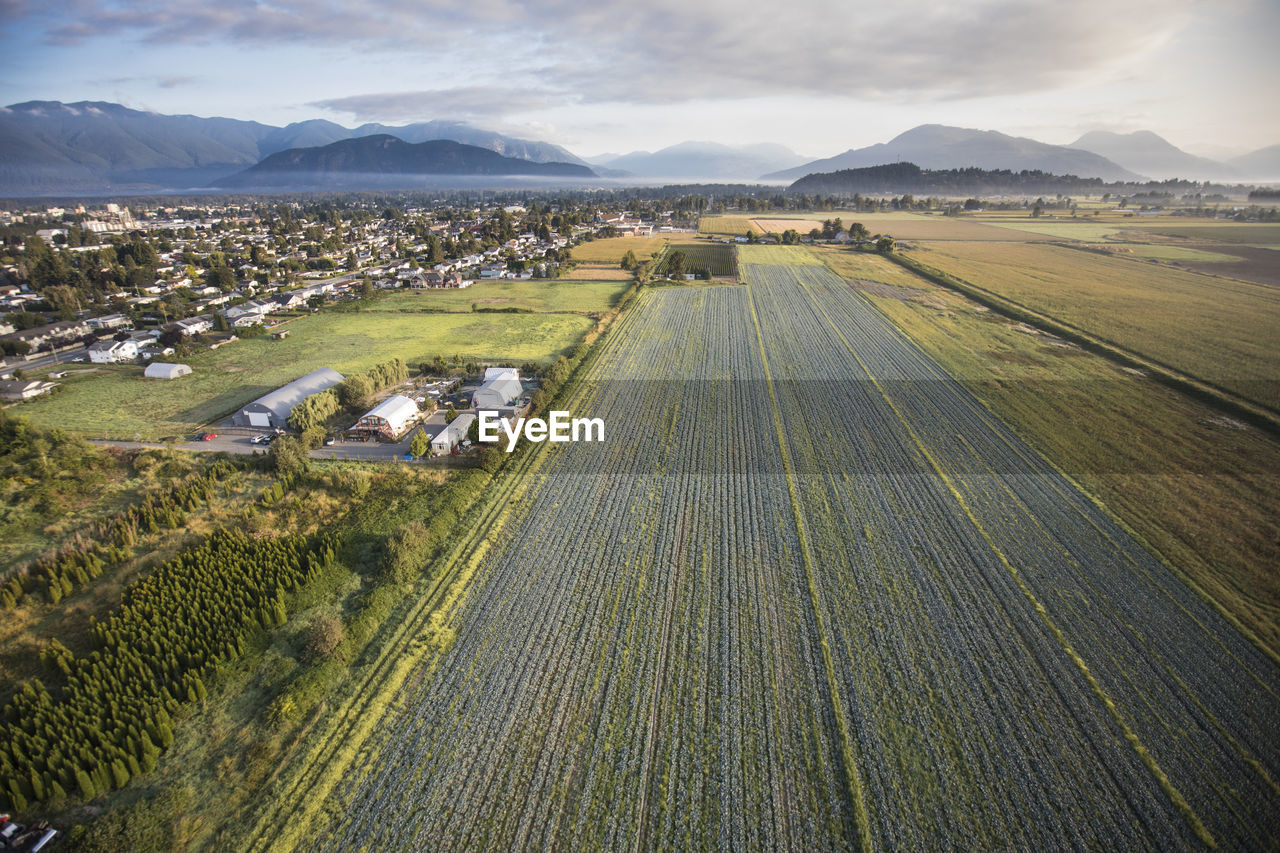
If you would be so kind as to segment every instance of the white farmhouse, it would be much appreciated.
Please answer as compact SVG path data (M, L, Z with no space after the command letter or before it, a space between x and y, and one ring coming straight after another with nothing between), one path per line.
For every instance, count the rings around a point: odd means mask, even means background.
M133 339L127 339L122 341L107 340L95 343L88 347L88 353L91 363L110 364L126 362L134 360L138 357L138 345Z

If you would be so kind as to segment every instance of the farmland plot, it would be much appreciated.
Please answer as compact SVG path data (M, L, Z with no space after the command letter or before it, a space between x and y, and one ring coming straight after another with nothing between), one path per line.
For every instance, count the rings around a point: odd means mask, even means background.
M1280 721L1279 669L892 328L867 302L822 266L791 266L783 253L745 251L745 287L648 291L610 334L573 409L608 421L605 444L555 445L509 516L468 594L451 615L458 642L403 690L395 713L350 769L312 845L318 849L920 849L933 847L1179 849L1211 842L1229 850L1267 847L1280 801L1280 749L1268 735Z
M505 534L506 548L487 565L488 579L463 607L458 642L430 684L405 698L407 708L352 776L353 793L323 836L322 848L406 849L425 844L442 849L715 847L809 849L853 844L854 819L815 632L780 463L768 444L770 417L742 289L722 288L650 292L598 363L579 412L605 414L611 431L608 445L571 445L556 452Z
M859 745L858 768L866 775L870 817L885 843L925 846L938 837L980 839L979 846L1186 847L1193 833L1233 849L1266 847L1280 798L1274 783L1280 755L1268 733L1280 719L1277 667L893 329L861 298L825 269L746 266L767 354L788 372L773 377L811 545L820 558L819 578L842 701Z

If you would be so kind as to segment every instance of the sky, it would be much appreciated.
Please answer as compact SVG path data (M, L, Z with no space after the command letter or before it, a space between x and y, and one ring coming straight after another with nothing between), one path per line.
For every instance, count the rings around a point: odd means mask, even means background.
M774 142L805 156L822 157L889 139L919 124L936 123L994 130L1064 145L1089 130L1152 130L1191 153L1223 158L1280 142L1280 113L1274 107L1280 82L1280 0L898 0L892 3L822 0L763 3L752 0L378 0L360 3L325 0L65 0L0 0L0 102L104 100L157 112L250 119L274 125L322 117L351 127L370 120L393 125L442 118L565 146L579 156L652 150L689 139L735 144Z

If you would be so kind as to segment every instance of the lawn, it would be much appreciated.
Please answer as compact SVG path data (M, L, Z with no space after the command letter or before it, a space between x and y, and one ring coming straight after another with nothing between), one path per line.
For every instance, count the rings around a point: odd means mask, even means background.
M593 321L582 315L395 313L388 311L341 312L325 311L289 322L290 337L279 341L264 337L239 341L214 351L201 349L180 360L194 368L191 375L170 381L143 379L141 366L118 366L68 377L57 395L18 406L16 413L41 426L66 428L92 437L155 438L188 433L202 424L213 423L260 396L319 367L332 367L345 375L367 369L397 355L411 364L440 354L479 360L546 361L567 350L589 330Z
M935 244L912 253L916 259L1006 299L1070 325L1113 344L1271 408L1280 409L1280 290L1269 286L1207 276L1173 268L1047 245L962 243Z
M477 309L515 309L536 313L602 313L610 309L629 284L628 280L604 281L553 280L523 280L479 281L469 288L457 289L398 290L384 294L367 306L366 310L380 312L421 311L470 312Z
M1158 383L1119 368L1106 359L1075 348L1058 346L954 293L889 264L882 281L926 292L928 298L905 300L871 293L870 300L910 337L1068 475L1077 481L1276 653L1280 653L1280 578L1269 568L1280 563L1280 522L1274 510L1280 497L1280 446L1262 432L1233 422L1212 409ZM862 255L855 270L860 278L879 278L880 258ZM823 256L842 277L854 269L844 254L832 253Z
M650 238L634 237L615 237L588 241L572 248L572 259L576 261L619 264L627 251L633 252L638 260L643 260L653 257L664 247L667 238L657 237Z

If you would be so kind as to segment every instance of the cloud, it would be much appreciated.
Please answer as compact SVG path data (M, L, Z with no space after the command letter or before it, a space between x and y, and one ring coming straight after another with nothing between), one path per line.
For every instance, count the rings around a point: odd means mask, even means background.
M460 119L488 119L551 106L554 98L546 91L482 85L431 90L361 94L313 102L309 105L332 111L351 114L359 121L378 121L421 120L434 117L446 117Z
M545 104L610 102L656 104L678 101L798 94L918 101L1033 93L1097 79L1133 66L1206 13L1196 0L1074 0L971 0L960 5L921 0L874 4L834 0L801 0L766 10L737 0L594 0L469 0L388 0L370 5L336 0L223 0L139 0L124 5L108 0L70 0L64 14L46 18L45 38L62 44L122 34L153 42L259 46L308 45L352 51L388 51L405 59L405 80L426 69L453 83L461 73L475 82L465 87L353 96L322 102L326 108L381 118L463 110L474 116L508 113ZM502 81L512 81L507 107L498 103ZM16 7L22 0L0 0Z

